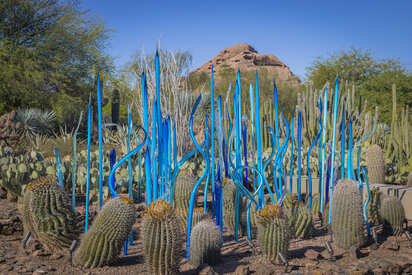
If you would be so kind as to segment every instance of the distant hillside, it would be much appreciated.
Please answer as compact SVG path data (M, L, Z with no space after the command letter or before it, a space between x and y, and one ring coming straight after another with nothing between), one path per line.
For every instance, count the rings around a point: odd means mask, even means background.
M233 68L236 72L239 68L241 72L259 70L264 69L278 81L287 86L292 87L296 87L300 86L301 82L298 77L293 74L288 66L272 54L259 54L253 47L245 43L243 43L228 47L223 50L217 55L200 67L191 72L191 74L205 73L210 74L211 67L213 63L216 82L219 81L219 74L226 68Z

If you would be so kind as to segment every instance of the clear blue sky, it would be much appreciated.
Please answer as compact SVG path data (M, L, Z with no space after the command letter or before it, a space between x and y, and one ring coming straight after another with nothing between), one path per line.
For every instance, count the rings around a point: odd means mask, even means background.
M115 30L110 41L110 46L107 51L116 58L114 63L119 66L129 61L132 54L144 48L146 52L153 52L159 39L162 47L172 50L188 50L193 56L193 68L200 66L226 47L239 43L250 43L259 53L272 53L289 66L294 73L301 77L305 76L305 69L318 56L326 56L341 50L347 50L350 46L371 50L373 55L378 58L396 58L410 70L412 70L412 0L396 1L370 0L316 1L224 1L194 0L190 1L110 0L82 0L82 6L93 14L98 16L105 22L106 26Z

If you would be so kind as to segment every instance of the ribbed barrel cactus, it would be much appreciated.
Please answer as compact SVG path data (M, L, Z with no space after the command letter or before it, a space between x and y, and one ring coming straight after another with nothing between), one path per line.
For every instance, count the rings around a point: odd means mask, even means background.
M179 217L184 221L186 221L188 216L189 205L191 194L192 193L195 181L195 178L186 171L182 170L179 174L176 180L175 186L174 197L174 206ZM197 202L197 197L195 197L195 201L194 205L196 206Z
M266 205L265 207L258 211L256 219L258 223L258 243L268 260L273 261L278 264L282 262L279 256L279 251L283 256L287 257L289 243L291 236L290 228L286 219L285 218L281 208L278 206L270 205Z
M225 180L223 184L222 193L223 217L224 225L228 227L232 233L235 229L236 207L236 187L234 183L230 180ZM247 208L248 202L245 197L240 197L239 208L239 236L247 235Z
M23 211L24 227L26 231L31 231L34 236L37 237L44 247L51 251L61 250L70 247L73 240L77 239L79 233L76 227L75 213L73 211L67 195L52 178L46 177L42 177L27 185L23 203Z
M338 246L344 249L350 249L352 246L357 247L361 246L365 241L365 225L362 212L362 199L358 183L354 181L346 179L340 179L338 182L334 190L332 203L331 226L335 241Z
M400 236L403 232L402 226L405 219L405 211L401 201L397 198L392 196L386 196L382 201L380 210L380 214L384 222L386 231L396 236Z
M302 203L297 203L290 206L286 211L288 223L295 237L300 239L305 238L309 236L313 229L313 223L311 214L306 206Z
M92 225L81 241L80 247L75 252L73 260L73 264L87 268L94 268L112 264L117 260L123 246L124 242L128 237L136 220L136 210L133 204L133 201L125 196L119 196L121 197L114 198L105 203Z
M180 257L182 256L181 246L182 238L182 226L174 210L167 202L158 200L147 208L143 223L143 240L145 260L149 274L159 275L178 274Z
M368 172L368 178L370 183L377 184L384 184L385 182L385 159L384 154L382 150L379 146L380 145L373 144L368 147L366 154L366 161Z
M214 265L219 262L220 258L221 238L220 230L212 220L208 219L207 220L203 220L198 223L193 227L190 238L190 258L189 260L192 265L197 267L205 263L210 265Z

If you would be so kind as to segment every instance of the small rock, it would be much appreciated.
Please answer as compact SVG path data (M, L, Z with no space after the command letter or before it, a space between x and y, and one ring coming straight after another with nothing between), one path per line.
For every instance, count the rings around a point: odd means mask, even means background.
M32 275L36 275L47 274L47 272L41 269L39 269L35 270L32 274Z
M198 273L196 274L203 275L218 275L218 273L210 266L206 264L202 264L204 265L199 266L197 270L198 270Z
M307 250L304 254L305 257L311 260L318 260L322 257L320 253L312 249L308 249L310 250Z
M269 268L267 265L261 265L257 268L256 273L258 275L270 275L275 274L274 270Z
M249 267L250 266L240 265L236 268L235 273L235 275L246 275L250 274L250 270Z

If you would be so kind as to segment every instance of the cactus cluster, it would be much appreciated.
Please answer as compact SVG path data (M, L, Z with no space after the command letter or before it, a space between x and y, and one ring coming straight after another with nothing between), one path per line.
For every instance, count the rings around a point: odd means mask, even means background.
M42 177L27 185L23 201L23 219L24 229L31 232L48 250L52 251L61 250L70 247L73 240L77 239L78 233L76 226L76 218L71 206L68 198L64 191L62 191L57 183L51 177Z
M290 228L281 208L278 206L270 205L266 205L265 207L258 211L256 219L258 223L258 243L268 260L273 261L278 264L282 262L279 256L279 252L285 257L287 257L289 243L291 236L290 232Z
M288 223L295 237L301 239L308 237L311 233L313 229L313 223L312 216L307 207L307 206L302 203L296 203L287 208L286 213Z
M221 234L219 229L213 221L214 220L203 220L196 224L193 228L190 237L190 258L189 260L192 265L196 267L206 263L210 265L214 265L219 262L220 258L221 238Z
M365 241L365 224L362 212L362 199L358 183L354 181L346 179L340 179L338 182L334 190L332 203L331 226L335 241L338 246L344 249L350 249L352 246L357 247L361 246Z
M73 264L87 268L93 268L111 264L117 260L124 243L128 237L136 220L136 210L133 204L133 201L125 197L121 196L110 200L104 204L103 208L95 219L91 227L81 241L80 247L76 251L73 260Z
M391 196L385 196L381 203L380 211L380 215L384 223L386 231L396 236L400 236L403 232L402 226L405 220L405 211L401 202L398 198Z
M368 178L370 183L377 184L384 184L385 182L385 159L384 154L382 150L379 146L380 145L373 144L368 147L366 154L366 160L368 171Z
M149 274L160 275L177 274L179 269L179 263L181 255L181 236L181 225L174 209L165 201L159 200L147 207L143 223L143 240L145 260Z

